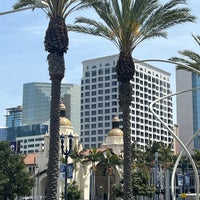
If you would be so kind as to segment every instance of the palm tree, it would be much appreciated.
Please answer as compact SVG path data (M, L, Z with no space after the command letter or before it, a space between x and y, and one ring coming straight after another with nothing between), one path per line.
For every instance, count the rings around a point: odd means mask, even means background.
M200 150L196 149L193 149L194 153L192 154L192 158L193 158L198 169L199 167L200 169Z
M83 156L81 152L79 151L77 146L75 146L71 154L70 155L71 159L72 157L74 169L75 170L74 177L74 181L77 181L76 178L77 180L76 173L78 169L77 167L78 163L82 163L83 159Z
M200 54L197 54L197 53L190 50L185 50L183 51L179 51L179 53L184 57L173 57L169 59L176 62L177 62L181 64L184 64L189 66L198 70L200 70ZM197 44L200 46L200 35L192 35L192 36ZM177 69L182 69L186 70L187 69L182 67L184 66L178 65L177 65Z
M69 30L93 35L102 37L107 39L114 43L119 50L119 56L116 68L117 77L119 82L119 104L122 110L124 139L124 181L125 179L124 187L125 199L133 199L131 183L132 183L131 176L131 140L130 107L132 99L132 87L130 82L135 72L134 63L132 57L132 53L136 46L145 40L156 37L167 37L166 29L178 24L188 22L193 22L196 18L190 14L189 9L183 6L186 2L186 0L172 0L162 5L161 5L158 0L97 0L93 2L92 7L102 21L97 21L90 18L80 17L76 19L77 26L68 26ZM91 0L82 0L85 2L91 3Z
M122 162L122 161L119 156L113 153L111 149L106 149L103 153L103 157L101 161L100 160L100 164L101 164L106 167L107 172L108 184L108 194L107 199L110 200L110 179L114 171L114 167L121 164Z
M59 168L58 166L59 162L59 116L60 112L59 107L60 103L61 83L64 76L65 70L64 54L67 50L69 41L68 36L68 32L67 27L65 21L66 17L74 11L80 9L84 7L84 3L77 0L43 0L45 6L43 9L47 14L50 20L46 33L44 42L45 50L49 53L47 57L48 62L49 66L49 73L52 84L51 85L51 97L50 120L50 134L49 157L47 175L47 199L52 200L57 199L57 184ZM14 5L14 9L20 8L35 4L35 0L20 0Z
M96 187L95 183L96 167L97 163L102 160L103 156L102 150L101 152L99 149L93 148L94 149L90 149L87 155L85 156L86 160L92 163L91 169L92 177L92 183L91 198L93 200L95 200L95 193Z
M171 144L166 146L166 144L165 146L163 142L162 144L158 150L158 154L159 154L158 158L161 163L163 168L166 169L168 169L172 167L174 163L173 164L174 158L174 153L172 149L172 145Z

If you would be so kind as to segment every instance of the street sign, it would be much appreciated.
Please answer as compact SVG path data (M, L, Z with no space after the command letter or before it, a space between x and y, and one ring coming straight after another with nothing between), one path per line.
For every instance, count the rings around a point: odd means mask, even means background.
M68 171L67 175L68 173L68 177L66 178L71 179L73 178L73 163L69 163L68 166L67 170L68 169L67 173ZM60 176L61 178L65 178L66 166L65 164L60 164Z
M188 186L190 185L190 177L188 173L186 174L185 175L185 185Z
M177 178L178 186L182 186L183 184L183 175L181 174L177 174Z

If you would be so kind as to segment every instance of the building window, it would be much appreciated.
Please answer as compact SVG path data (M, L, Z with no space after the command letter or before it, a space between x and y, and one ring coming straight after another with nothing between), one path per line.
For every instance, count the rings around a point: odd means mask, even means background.
M103 77L98 77L98 81L103 81Z
M110 76L105 76L105 81L106 81L110 80Z
M110 127L110 122L106 122L105 125L105 127Z
M105 92L105 94L109 94L110 93L110 89L106 89Z
M99 94L103 94L103 90L99 90L98 93Z
M91 127L92 128L96 128L96 124L92 124Z
M90 85L86 85L85 88L85 90L89 90L90 89Z
M103 110L98 110L98 114L103 114Z
M99 69L98 71L98 75L103 75L103 69Z
M103 88L103 83L99 83L98 86L98 88Z
M97 72L96 74L96 71L92 71L92 76L96 76Z
M106 84L105 82L105 87L110 87L110 83L108 81Z
M96 97L92 98L92 102L96 102L96 98L94 98Z
M96 95L96 91L92 91L92 96L95 96Z
M92 115L96 115L96 111L97 110L91 112Z
M105 107L110 107L110 102L106 102L105 105Z
M86 83L90 83L90 79L86 79L85 82Z
M110 69L108 68L105 69L105 74L110 74Z
M85 95L86 97L90 96L90 92L86 92Z
M98 136L98 141L103 141L103 136Z
M101 108L103 107L103 103L98 103L98 107Z
M96 108L96 104L92 104L92 109L95 109Z
M110 113L110 109L105 109L105 114L106 114Z
M91 120L92 122L96 122L96 117L92 117Z
M96 85L92 85L92 89L96 89Z
M99 116L98 119L98 121L103 121L103 116Z
M85 100L86 103L89 103L90 101L89 97L88 99L87 97Z
M96 131L94 129L92 132L91 130L91 135L96 135Z
M86 72L85 73L85 77L90 77L90 72L88 71Z
M89 124L85 124L85 129L89 129L90 128Z
M101 128L103 127L103 123L98 123L98 127L102 127Z

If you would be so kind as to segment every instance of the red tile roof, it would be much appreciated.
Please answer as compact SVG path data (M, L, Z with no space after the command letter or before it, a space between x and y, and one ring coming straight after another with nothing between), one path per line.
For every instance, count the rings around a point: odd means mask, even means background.
M25 155L25 157L24 161L26 165L34 165L36 160L36 153L31 153L33 154L29 154Z

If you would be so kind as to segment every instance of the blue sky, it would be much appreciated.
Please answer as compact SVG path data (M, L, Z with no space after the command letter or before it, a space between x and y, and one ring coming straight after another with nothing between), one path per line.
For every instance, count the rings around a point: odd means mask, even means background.
M22 105L23 93L23 84L31 82L49 82L48 67L46 59L47 53L44 49L43 42L46 29L49 21L45 13L40 8L33 11L29 10L0 16L0 126L5 126L5 120L6 108L14 107L18 105ZM173 28L168 30L168 39L154 39L146 41L135 49L133 56L138 59L167 59L178 54L178 50L183 50L188 49L199 52L199 48L195 43L190 34L200 34L200 15L199 11L200 5L200 0L188 0L188 5L190 8L192 13L198 18L196 23L188 23L183 25L179 25ZM82 61L89 59L110 55L118 53L118 49L110 42L100 38L74 33L69 34L70 39L69 50L65 56L66 68L65 78L62 81L66 83L71 83L80 84L80 80L82 75ZM174 66L161 63L149 63L171 73L172 75L171 82L172 80L173 90L175 90L175 73ZM4 12L12 9L12 5L18 1L16 0L0 0L0 12ZM73 17L72 16L65 22L72 23ZM91 13L85 13L83 14L91 15Z

